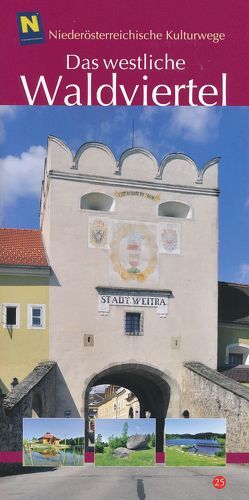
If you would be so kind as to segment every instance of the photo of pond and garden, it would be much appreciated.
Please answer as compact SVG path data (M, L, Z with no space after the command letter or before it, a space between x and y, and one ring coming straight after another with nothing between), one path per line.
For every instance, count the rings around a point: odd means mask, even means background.
M71 466L84 466L84 419L76 418L34 418L32 419L23 419L23 466L44 466L48 467Z
M165 423L166 443L166 466L221 466L226 465L226 419L166 419Z
M95 421L95 466L155 466L155 437L156 423L155 419L97 419Z

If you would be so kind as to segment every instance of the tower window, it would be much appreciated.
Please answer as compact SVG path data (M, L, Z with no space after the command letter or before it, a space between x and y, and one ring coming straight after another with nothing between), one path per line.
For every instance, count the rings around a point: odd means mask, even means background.
M143 335L142 313L138 313L126 312L125 317L125 334L127 335L131 335L136 336Z
M80 205L81 209L100 211L103 211L108 212L113 210L114 202L113 198L110 196L103 193L95 192L91 192L93 193L88 193L83 196L82 196Z
M192 217L192 211L190 206L184 203L175 201L169 201L159 205L158 210L158 215L161 216L167 217L178 218L191 219Z

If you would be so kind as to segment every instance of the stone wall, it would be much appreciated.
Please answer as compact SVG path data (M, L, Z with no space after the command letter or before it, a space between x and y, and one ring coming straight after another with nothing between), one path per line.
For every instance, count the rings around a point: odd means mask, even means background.
M32 409L36 412L39 417L53 417L55 412L55 394L56 372L56 363L51 361L41 363L5 397L0 396L0 451L22 451L22 445L23 417L32 417ZM11 473L17 471L22 467L18 464L0 464L0 473Z
M219 373L198 362L190 362L185 364L183 379L182 408L189 411L191 418L226 418L227 422L227 452L249 452L249 389Z

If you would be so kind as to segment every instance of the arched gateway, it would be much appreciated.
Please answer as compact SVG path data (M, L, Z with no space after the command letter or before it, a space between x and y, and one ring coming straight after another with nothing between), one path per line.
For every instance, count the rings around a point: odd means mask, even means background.
M180 417L185 408L181 402L183 386L184 362L197 361L216 369L217 359L217 172L218 159L211 160L199 171L194 161L186 155L178 153L167 155L159 165L151 152L138 147L129 149L117 160L107 146L97 143L88 143L79 148L75 156L63 142L56 138L49 137L41 202L41 229L51 269L49 326L50 332L50 358L58 363L55 416L87 417L87 400L90 388L97 384L116 384L132 390L140 400L142 416L149 412L158 419L158 449L162 448L162 422L165 416Z
M88 383L84 395L84 401L86 428L86 436L88 431L88 402L90 390L95 386L103 384L117 385L131 390L137 397L140 403L140 418L146 418L146 412L150 412L151 417L156 419L156 445L157 451L163 451L163 441L164 420L167 414L175 415L179 415L179 389L174 381L165 373L153 367L147 365L132 363L112 366L104 370L97 375L94 375ZM88 443L88 439L86 439L86 444Z

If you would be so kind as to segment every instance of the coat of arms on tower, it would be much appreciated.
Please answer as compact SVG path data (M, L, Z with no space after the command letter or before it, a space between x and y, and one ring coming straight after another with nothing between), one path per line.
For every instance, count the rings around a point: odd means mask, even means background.
M175 254L179 254L180 252L180 226L179 224L171 223L161 223L163 224L159 224L159 249L161 253Z
M109 248L108 239L108 219L89 217L88 238L88 246L91 248Z
M120 275L121 279L128 281L144 281L151 275L157 275L158 265L158 250L157 245L156 230L155 226L143 223L133 223L125 222L123 223L114 223L112 232L111 251L111 257L112 269Z

